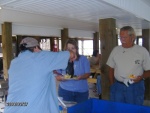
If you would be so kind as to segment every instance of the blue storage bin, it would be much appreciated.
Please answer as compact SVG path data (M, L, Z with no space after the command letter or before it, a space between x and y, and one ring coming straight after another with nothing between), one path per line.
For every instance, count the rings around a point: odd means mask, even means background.
M74 106L67 108L67 113L150 113L150 107L146 106L141 106L130 104L121 103L115 102L104 100L92 99L90 99L82 103L77 104Z

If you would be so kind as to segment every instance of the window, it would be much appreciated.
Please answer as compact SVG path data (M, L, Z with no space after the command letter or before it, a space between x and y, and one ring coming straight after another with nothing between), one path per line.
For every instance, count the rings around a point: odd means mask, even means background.
M138 42L139 40L138 45L142 46L143 40L144 39L140 38L139 37Z
M87 56L91 56L93 53L93 40L78 40L79 54ZM101 54L101 50L100 47L101 49L101 44L100 43L101 43L99 39L99 53Z
M92 55L93 51L93 40L84 40L83 43L83 55L89 56Z
M62 49L61 44L61 38L59 38L59 51L63 50Z
M79 54L81 54L87 56L91 56L93 52L93 40L78 40Z
M50 52L50 39L41 39L40 46L42 50L49 50Z
M99 39L99 52L101 55L101 41Z
M79 53L79 54L83 55L83 41L82 40L78 40Z

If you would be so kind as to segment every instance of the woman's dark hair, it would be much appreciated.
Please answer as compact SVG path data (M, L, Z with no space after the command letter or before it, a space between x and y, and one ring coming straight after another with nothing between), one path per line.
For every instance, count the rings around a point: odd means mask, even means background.
M75 48L77 52L76 53L77 57L77 61L79 59L80 55L79 56L78 46L77 42L73 39L68 39L65 44L64 50L67 50L67 45L70 44L74 45Z
M98 55L96 54L100 52L98 50L94 50L93 53L93 55L91 55L96 57Z
M32 52L34 52L34 48L36 48L36 46L32 47L26 47L27 44L25 43L21 44L20 43L19 49L20 47L20 52L24 52L24 51L28 50ZM42 50L38 45L37 47L41 50Z

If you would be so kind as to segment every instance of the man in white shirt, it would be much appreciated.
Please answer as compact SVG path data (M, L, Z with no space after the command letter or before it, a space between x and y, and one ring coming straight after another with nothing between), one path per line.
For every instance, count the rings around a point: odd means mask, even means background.
M110 100L118 102L130 103L133 104L142 105L144 100L144 93L145 89L144 84L144 79L150 76L150 57L148 52L144 47L140 46L134 44L135 38L136 38L135 33L133 28L129 26L126 26L120 29L120 38L122 45L120 46L115 47L112 51L107 62L107 64L109 67L109 78L111 87L110 88Z

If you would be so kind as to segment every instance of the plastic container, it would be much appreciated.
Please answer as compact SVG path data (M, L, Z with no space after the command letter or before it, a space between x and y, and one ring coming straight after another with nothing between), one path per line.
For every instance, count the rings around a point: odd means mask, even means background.
M94 99L90 99L82 103L77 104L71 107L68 107L67 109L67 113L150 113L150 107L145 106L141 106L130 104L121 103L109 101L103 100Z

